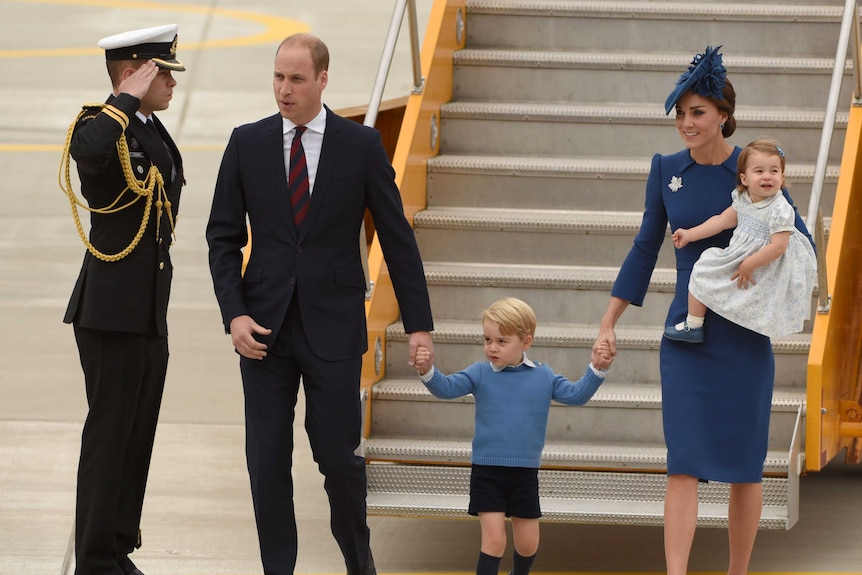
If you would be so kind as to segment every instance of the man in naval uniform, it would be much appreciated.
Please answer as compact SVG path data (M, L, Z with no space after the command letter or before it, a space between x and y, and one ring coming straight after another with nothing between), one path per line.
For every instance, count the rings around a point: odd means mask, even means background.
M172 273L169 250L184 180L182 159L175 143L154 113L168 108L177 82L172 73L186 69L176 58L177 26L172 24L122 33L100 40L114 91L103 105L84 105L65 151L74 158L91 222L88 236L78 221L78 232L88 248L63 321L72 324L83 370L89 411L83 428L77 483L75 530L76 575L142 575L128 555L141 544L140 517L169 356L166 319Z

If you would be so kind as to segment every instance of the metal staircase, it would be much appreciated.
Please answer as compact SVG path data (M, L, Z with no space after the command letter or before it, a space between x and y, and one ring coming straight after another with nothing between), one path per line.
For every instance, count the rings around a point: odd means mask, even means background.
M525 0L467 0L467 48L455 54L454 99L441 109L440 154L428 164L428 208L415 216L414 225L426 268L435 319L436 366L448 374L483 359L479 313L503 295L519 296L534 307L540 323L530 356L575 379L585 370L612 283L639 226L650 157L655 152L670 153L683 147L671 117L664 116L662 103L692 56L708 45L723 45L724 61L738 96L738 129L730 142L742 146L756 137L775 137L787 149L790 191L803 214L808 203L841 13L837 2L673 2ZM552 406L540 478L543 513L548 521L660 525L666 477L657 353L675 278L672 245L664 245L644 308L630 307L617 325L619 354L608 379L585 407ZM472 398L446 402L431 397L405 362L407 338L400 323L387 329L387 378L372 389L370 432L362 447L368 462L370 515L466 517L473 411ZM776 378L764 488L763 528L789 529L796 521L809 332L775 340ZM700 525L726 525L727 485L701 484ZM822 205L825 216L831 213L847 115L838 118Z

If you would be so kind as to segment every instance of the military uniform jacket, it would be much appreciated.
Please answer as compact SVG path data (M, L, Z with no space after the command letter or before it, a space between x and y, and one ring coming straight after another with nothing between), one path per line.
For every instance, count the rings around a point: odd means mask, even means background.
M111 262L103 261L87 251L63 321L87 328L167 336L166 318L173 269L169 253L172 229L167 210L163 209L157 238L157 189L146 228L137 246L124 258ZM97 107L85 110L74 129L70 149L81 183L81 193L91 208L102 208L111 205L127 186L116 145L120 137L126 137L133 175L140 180L145 178L152 164L156 164L164 179L164 185L174 222L178 211L181 189L185 183L181 156L175 144L158 119L152 116L158 132L153 131L135 115L141 101L128 93L107 99L114 116ZM97 250L106 254L117 254L130 244L140 228L145 208L145 197L140 197L132 206L110 214L90 213L90 241ZM125 205L138 196L127 189L116 205ZM128 126L124 131L114 114L128 117Z

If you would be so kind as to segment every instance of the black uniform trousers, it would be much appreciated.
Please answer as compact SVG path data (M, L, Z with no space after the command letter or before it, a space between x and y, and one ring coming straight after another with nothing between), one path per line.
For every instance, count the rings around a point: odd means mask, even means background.
M83 430L77 481L76 539L76 575L121 575L135 568L128 557L137 544L143 501L168 362L168 348L167 337L82 328L76 325L74 331L84 374L89 409Z
M370 533L366 521L366 475L364 458L355 455L361 436L361 405L359 393L362 357L334 362L321 360L309 346L294 298L277 339L263 360L254 360L242 357L240 363L245 397L246 453L262 561L265 575L293 575L297 554L297 531L293 499L294 493L291 469L294 443L293 430L296 403L301 378L306 398L305 425L314 459L325 479L324 487L329 499L332 532L344 556L348 575L374 574L370 548Z

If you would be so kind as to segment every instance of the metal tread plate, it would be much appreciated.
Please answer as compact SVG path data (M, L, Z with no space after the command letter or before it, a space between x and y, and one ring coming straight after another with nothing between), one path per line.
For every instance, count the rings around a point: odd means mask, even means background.
M604 124L660 123L664 125L668 120L662 109L652 104L627 103L607 104L516 102L455 101L441 105L441 118L446 119L464 118L475 119L499 119L511 121L572 122L592 122ZM787 109L748 107L736 107L735 115L740 125L752 127L762 126L807 127L818 129L822 128L826 112L814 109ZM838 112L833 126L842 129L847 127L849 112Z
M542 453L542 467L564 467L601 469L666 471L666 449L664 445L603 444L566 442L547 442ZM469 465L472 452L471 441L467 439L463 440L430 438L383 438L371 437L363 441L363 450L366 460L372 462L382 461L409 464L438 463L450 463ZM772 474L787 474L789 466L788 453L784 451L769 451L764 464L764 472Z
M440 262L430 261L425 263L425 273L428 284L476 287L537 287L557 289L601 289L609 291L618 275L618 267L545 265L486 263ZM668 268L657 268L651 277L650 288L652 292L675 292L676 271Z
M581 0L467 0L468 14L496 14L520 16L532 15L562 17L600 17L617 16L629 18L668 18L688 20L716 19L721 20L744 20L766 18L777 21L840 22L842 14L840 6L775 4L762 4L742 2L653 2Z
M661 404L661 391L660 386L652 384L606 381L590 400L590 404L600 404L608 406L641 408L646 407L660 408ZM418 399L443 402L460 401L470 403L474 402L471 394L454 400L443 400L434 397L417 377L405 379L386 379L374 385L372 389L372 400L414 401ZM793 412L805 404L807 391L803 389L779 388L774 390L772 400L773 410Z
M557 210L537 209L471 208L463 207L448 208L442 207L433 207L417 213L414 218L416 227L429 228L456 228L476 230L505 231L565 232L616 233L634 234L639 228L643 216L642 212Z
M650 170L651 162L650 158L630 159L608 158L552 157L442 154L428 159L428 171L438 173L468 173L515 176L520 175L595 178L612 176L617 177L625 177L641 182L645 180ZM789 180L796 182L811 181L814 175L815 165L808 163L796 163L787 166L786 173ZM826 181L837 181L840 170L840 165L829 165L826 171Z
M658 501L663 500L668 478L665 473L582 470L539 469L539 496L566 499ZM466 466L422 465L403 465L387 463L371 463L366 466L368 481L368 493L387 493L449 495L469 494L470 467ZM763 500L765 505L788 507L788 477L763 477ZM728 501L730 484L716 482L698 483L698 498L701 503L719 503Z
M553 324L547 323L537 327L534 345L569 347L592 346L595 340L597 327L592 324ZM474 321L456 321L450 320L435 322L434 334L435 342L448 343L481 343L482 339L481 325ZM617 330L617 345L629 349L659 349L663 335L661 329L654 326L621 326ZM799 333L772 339L773 352L777 354L807 354L810 346L811 333ZM386 330L386 337L388 342L406 342L408 338L402 323L398 321L388 326Z
M609 69L616 71L644 70L653 71L677 71L689 61L677 55L639 54L627 52L595 52L531 50L481 49L466 49L455 52L454 59L456 65L483 65L550 68ZM833 74L834 58L755 56L726 56L722 61L737 74L746 72L767 73L774 71L782 73L812 73ZM846 67L848 73L852 72L852 62L848 61Z
M541 497L540 502L543 515L542 520L548 522L637 525L663 525L663 501L630 501L567 499ZM372 516L428 517L465 519L469 517L467 510L469 499L468 495L436 495L393 493L369 493L367 497L367 512ZM723 504L700 503L698 525L702 527L723 527L727 525L727 506ZM784 507L764 505L760 523L760 529L785 529L787 521Z

